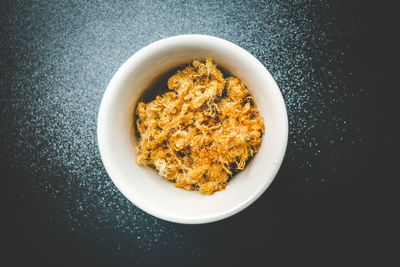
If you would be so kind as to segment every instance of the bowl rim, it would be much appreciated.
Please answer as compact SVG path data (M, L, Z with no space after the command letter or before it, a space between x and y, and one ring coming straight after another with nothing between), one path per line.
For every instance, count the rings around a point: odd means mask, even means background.
M281 166L286 152L288 137L289 126L286 106L280 89L270 73L264 65L250 53L241 47L227 40L208 35L196 34L185 34L165 38L154 42L140 49L125 61L114 74L107 87L103 95L98 113L97 124L97 141L101 159L108 175L121 193L133 204L143 211L151 215L164 220L177 223L188 224L202 224L222 220L240 212L256 201L266 190L275 178ZM256 193L252 195L239 205L222 213L215 215L192 219L173 216L163 213L155 208L148 205L143 201L137 198L132 194L120 183L118 178L114 174L113 167L105 155L106 151L103 145L104 138L102 129L105 127L105 119L107 110L110 106L110 100L112 92L118 83L118 78L123 76L129 70L131 65L138 59L142 59L151 54L156 50L178 45L183 41L194 42L201 39L205 40L223 45L239 54L241 54L257 66L254 66L265 73L266 77L274 86L278 92L276 100L281 102L280 105L282 107L279 111L282 124L279 154L275 156L275 167L271 172L271 178L268 182L264 183Z

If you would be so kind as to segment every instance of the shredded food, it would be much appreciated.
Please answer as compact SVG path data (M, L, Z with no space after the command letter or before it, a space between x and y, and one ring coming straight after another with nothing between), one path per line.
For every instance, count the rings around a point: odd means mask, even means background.
M138 154L136 161L138 165L149 165L155 168L160 175L173 182L176 187L188 190L198 190L203 194L210 194L225 189L230 178L239 171L243 170L248 162L259 150L262 136L264 132L263 118L259 113L254 99L240 80L232 76L225 78L223 74L209 58L204 61L195 60L183 70L179 70L168 79L168 91L149 103L139 102L136 109L136 124L139 137L139 142L136 148Z

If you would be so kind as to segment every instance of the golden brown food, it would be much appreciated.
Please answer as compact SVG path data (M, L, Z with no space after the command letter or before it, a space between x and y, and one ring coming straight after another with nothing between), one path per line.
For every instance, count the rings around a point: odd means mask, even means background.
M226 186L229 178L239 171L244 169L247 162L258 152L264 130L263 118L258 112L254 98L250 96L247 89L240 80L234 77L229 77L225 79L222 73L211 60L210 58L204 61L194 60L191 65L182 70L178 70L168 81L169 91L147 103L140 102L136 109L136 126L140 137L137 149L137 156L136 162L140 165L149 165L155 167L159 174L168 180L174 182L174 186L188 190L198 190L203 194L211 194L216 191L223 190Z

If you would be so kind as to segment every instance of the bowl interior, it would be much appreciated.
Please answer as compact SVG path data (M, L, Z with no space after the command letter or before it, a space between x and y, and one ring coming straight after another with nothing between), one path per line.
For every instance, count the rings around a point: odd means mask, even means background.
M245 208L261 195L272 181L276 174L282 161L286 147L287 137L287 118L285 106L278 87L266 68L246 51L231 43L214 37L208 39L197 35L190 38L171 38L154 43L141 50L133 56L120 68L111 81L104 95L99 114L98 134L100 151L103 161L108 173L121 192L138 207L155 216L170 221L185 223L200 223L213 221L227 217ZM265 130L260 150L250 162L248 166L231 180L225 190L217 192L210 196L204 196L194 191L187 191L173 187L171 183L165 180L153 169L149 167L138 166L135 162L135 146L137 142L134 131L134 108L138 100L145 90L159 77L174 68L189 63L194 59L207 57L240 79L246 85L256 101L258 109L264 118Z

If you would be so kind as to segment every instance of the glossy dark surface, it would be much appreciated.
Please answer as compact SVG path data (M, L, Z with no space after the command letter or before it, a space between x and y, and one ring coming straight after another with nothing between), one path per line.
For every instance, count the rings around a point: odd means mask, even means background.
M253 266L257 262L265 262L266 266L289 263L325 266L336 262L340 266L368 262L393 262L398 234L399 193L397 181L393 124L396 120L396 102L390 93L397 87L388 77L396 72L386 63L396 60L389 50L396 47L388 37L395 34L391 27L393 14L375 3L323 1L164 1L0 1L1 170L3 242L2 259L18 266L28 264L72 266L183 266L230 265ZM97 112L107 84L120 65L142 47L162 38L187 33L209 34L226 39L248 50L266 66L281 88L288 109L290 133L286 157L276 179L264 195L246 210L223 221L202 225L181 225L159 220L141 211L125 199L108 178L98 152L96 134Z

